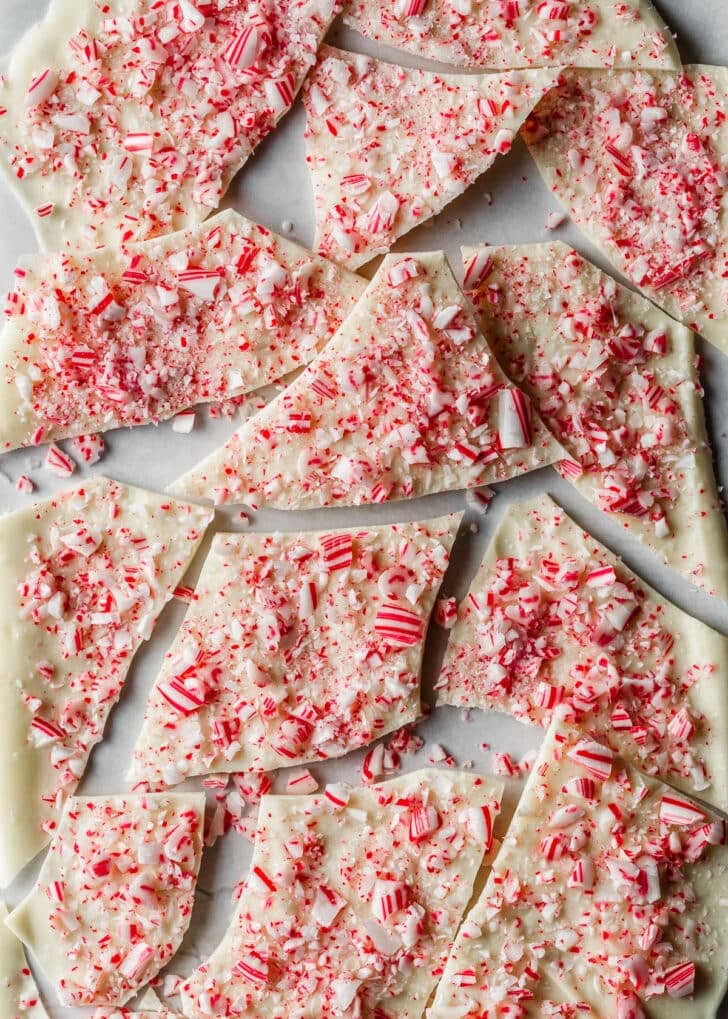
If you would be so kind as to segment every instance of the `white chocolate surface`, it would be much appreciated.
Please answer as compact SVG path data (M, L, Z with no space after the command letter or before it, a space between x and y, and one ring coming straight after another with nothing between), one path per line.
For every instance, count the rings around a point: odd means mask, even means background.
M331 0L284 0L262 12L257 4L225 5L209 19L192 4L154 3L150 0L116 0L105 8L89 0L53 0L44 17L18 44L4 63L0 133L0 169L26 207L41 245L53 250L69 245L83 250L110 243L117 245L194 225L218 207L232 178L290 106L332 18ZM255 54L239 53L249 28L255 32Z
M728 295L725 282L728 259L728 200L724 183L728 160L728 68L696 64L685 67L683 76L667 72L589 72L578 78L567 72L564 83L536 110L524 136L544 179L577 224L634 286L674 317L695 329L724 353L728 352ZM562 111L547 130L544 126L554 106ZM616 88L611 99L604 88L616 82Z
M22 944L5 924L8 913L6 906L0 902L0 1013L4 1019L49 1019L25 955Z

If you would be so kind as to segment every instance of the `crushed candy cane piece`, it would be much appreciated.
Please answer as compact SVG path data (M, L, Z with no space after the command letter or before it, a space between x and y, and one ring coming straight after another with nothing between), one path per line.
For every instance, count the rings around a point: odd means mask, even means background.
M690 801L674 795L664 795L661 801L660 808L660 818L667 824L686 827L705 820L705 813Z
M458 615L458 607L456 599L453 597L438 599L435 608L435 620L439 626L447 630L451 630L457 621Z
M28 86L26 98L26 106L30 108L43 103L49 99L53 94L58 86L59 80L58 74L50 68L47 68L32 78Z
M96 464L103 457L105 450L105 441L101 435L84 435L74 439L72 445L82 462L89 466Z
M59 478L66 479L72 476L76 469L77 465L71 456L54 444L51 444L48 449L45 461L45 466L48 470Z
M440 828L441 824L441 819L437 810L433 805L415 808L410 816L409 831L409 835L410 841L418 843L428 838Z
M183 412L175 416L172 423L172 431L181 434L191 434L195 426L196 416L194 412Z
M361 778L363 784L374 782L381 778L384 772L384 760L385 748L383 744L379 743L374 746L365 756L361 769Z
M582 741L569 751L568 756L589 772L593 777L602 782L608 779L612 771L613 755L611 750L593 741Z
M26 494L32 493L35 489L35 486L31 478L28 475L24 474L19 476L15 484L15 488L19 493Z
M518 766L516 761L514 761L510 754L499 752L493 755L492 766L493 774L502 777L512 777L518 775Z
M316 792L319 787L318 782L308 769L299 769L291 773L287 781L286 788L286 792L290 794L310 794Z

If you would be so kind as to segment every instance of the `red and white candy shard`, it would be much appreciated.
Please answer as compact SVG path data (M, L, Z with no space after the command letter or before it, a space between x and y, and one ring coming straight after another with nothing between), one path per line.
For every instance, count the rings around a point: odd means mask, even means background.
M325 796L265 797L261 804L250 873L238 901L236 915L218 948L182 986L183 1012L192 1019L214 1016L254 1016L267 1019L293 1015L322 1017L391 1015L418 1019L422 1016L472 894L474 882L489 847L467 821L470 809L488 810L492 817L498 815L502 785L490 779L460 773L425 770L376 786L351 790L346 804L339 805ZM437 813L438 824L411 837L413 817L424 810Z
M482 329L509 378L523 389L569 457L560 467L562 474L601 509L617 516L629 533L645 542L670 565L712 593L728 600L728 534L718 495L704 420L693 335L646 300L618 283L564 244L468 249L463 250L464 267L471 270L469 294L480 314Z
M578 724L586 737L597 738L647 772L724 808L728 807L728 749L722 734L728 730L728 639L666 601L640 581L620 560L579 527L547 496L531 502L518 504L504 517L469 591L461 603L437 684L440 703L508 712L524 722L547 726L555 713Z
M8 928L5 923L8 914L6 906L0 902L0 1014L9 1019L48 1019L47 1013L25 956L22 944Z
M219 534L215 538L186 618L149 696L144 723L135 747L131 780L172 785L188 776L223 772L261 772L342 755L420 717L420 672L429 618L447 565L460 517L454 516L428 521L345 531L276 535L254 534Z
M0 94L0 157L4 173L30 213L41 245L49 250L87 250L106 245L119 246L195 225L217 208L233 176L291 106L336 10L333 0L230 0L214 3L197 0L132 0L112 10L89 0L54 0L46 18L28 32L4 64Z
M616 756L600 778L580 759L581 734L557 721L549 731L481 896L462 926L428 1016L432 1019L485 1016L614 1016L623 1019L677 1015L674 998L685 998L685 1010L704 1016L716 1016L728 982L728 931L724 905L716 892L728 878L727 823L684 799L680 817L667 816L663 802L674 799L673 789L644 776ZM584 780L593 783L586 801L577 789Z
M357 505L480 486L562 460L565 454L530 407L529 401L507 381L480 332L442 252L387 256L357 306L319 357L275 400L242 427L225 446L172 485L170 490L214 499L220 503L239 501L288 509L332 505Z
M680 60L672 36L648 0L627 3L610 0L503 0L484 4L452 3L447 0L395 0L394 4L380 0L352 0L345 5L344 22L367 37L426 58L461 67L503 69L560 65L580 67L640 67L679 68Z
M349 314L366 285L360 278L229 210L193 229L131 246L124 252L111 247L87 254L37 255L23 262L6 305L6 324L0 340L0 434L3 449L170 418L198 402L224 400L271 383L312 360Z
M204 794L153 794L69 799L34 888L8 918L9 927L28 946L66 1006L95 1005L123 1005L135 992L148 983L174 955L189 925L201 858Z
M724 352L728 352L728 215L724 198L728 168L728 69L694 64L678 75L665 72L599 72L567 73L557 89L539 105L523 134L544 178L580 228L604 251L615 267L667 313L699 332Z
M4 682L0 683L0 710L5 726L0 752L0 791L7 821L0 829L0 886L7 886L16 874L53 836L65 802L83 776L89 754L102 737L106 719L118 699L135 652L151 635L156 620L192 560L210 518L210 512L99 477L53 498L0 519L0 603L3 607Z
M557 71L538 70L479 76L446 75L408 69L324 46L320 51L319 62L305 84L307 160L313 179L316 219L316 250L351 269L390 249L394 241L444 208L492 165L498 155L506 154L526 117L557 79Z

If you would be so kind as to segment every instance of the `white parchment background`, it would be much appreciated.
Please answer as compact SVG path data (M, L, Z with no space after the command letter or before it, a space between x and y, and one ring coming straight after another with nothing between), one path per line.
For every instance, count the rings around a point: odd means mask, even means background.
M538 242L556 236L605 264L570 223L551 234L545 227L547 214L557 208L523 146L519 145L437 218L410 233L397 247L401 250L446 249L459 278L459 248L462 244ZM619 553L634 570L678 605L728 634L728 607L701 594L623 536L620 529L578 496L575 490L548 468L502 486L486 517L466 516L474 531L463 527L445 583L447 593L463 595L495 526L511 502L545 490L554 495L580 523ZM310 246L313 236L313 202L304 156L303 111L298 104L237 177L226 203L275 231L288 220L298 241ZM159 490L224 441L237 425L235 420L213 421L200 411L192 436L174 434L169 423L106 434L107 455L94 469L120 480ZM146 696L185 610L175 601L166 608L151 642L137 655L122 698L107 727L107 739L97 749L80 791L86 794L119 793L143 714ZM231 889L245 875L251 847L232 832L206 853L191 929L170 971L185 975L216 946L232 914ZM418 727L428 743L439 742L462 764L471 760L477 770L489 771L490 754L479 749L483 742L517 757L539 744L539 734L506 717L474 712L467 723L454 709L440 709ZM383 506L294 513L262 511L253 520L254 530L295 530L419 519L465 508L462 495L451 494ZM683 60L728 65L728 0L658 0L659 9L675 33ZM0 512L7 512L66 486L41 468L44 450L11 452L0 459ZM699 340L709 424L720 484L728 479L728 360ZM0 182L0 292L8 291L17 257L37 249L30 224L4 185ZM0 51L6 51L45 12L46 0L0 0ZM447 638L435 627L428 638L424 675L424 698L429 700ZM311 768L322 782L337 779L357 780L362 754ZM397 60L396 52L368 44L357 35L336 25L328 40L343 47ZM16 904L34 880L40 861L35 861L7 893L9 906ZM59 1006L33 962L52 1019L73 1013ZM13 484L21 473L30 473L38 487L35 496L19 496ZM235 509L217 512L216 529L238 529ZM406 765L407 769L427 763L427 747ZM399 61L410 66L430 66L405 55ZM512 782L508 797L513 803L519 788ZM193 567L193 577L201 565L204 548Z

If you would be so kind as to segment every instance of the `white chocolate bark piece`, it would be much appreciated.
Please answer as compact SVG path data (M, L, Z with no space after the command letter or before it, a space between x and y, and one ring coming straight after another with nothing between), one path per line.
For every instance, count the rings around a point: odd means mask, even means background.
M557 721L547 736L482 894L462 927L427 1019L473 1019L484 1016L615 1016L619 1019L675 1019L686 1015L714 1019L728 983L728 930L720 892L728 877L725 822L662 783L646 778L610 751Z
M211 773L265 771L342 755L415 720L420 716L419 680L428 622L447 564L460 517L343 531L276 535L254 534L216 534L185 620L151 692L142 729L135 748L131 780L172 785L188 776Z
M383 0L350 0L344 10L344 21L366 37L430 59L466 68L501 69L555 66L680 68L680 58L671 34L649 0L525 0L454 5L443 0L404 0L391 4Z
M319 357L274 401L243 425L225 446L172 485L170 491L214 499L218 503L235 501L291 509L332 505L356 505L481 486L561 460L565 454L530 407L529 401L507 381L482 335L442 252L387 256L357 306Z
M512 506L500 525L466 598L461 603L438 682L440 702L507 712L522 721L547 726L556 710L567 713L581 728L637 764L643 771L698 795L725 810L728 806L728 639L661 598L604 547L569 518L553 500L546 497Z
M15 288L8 301L6 325L0 340L0 440L3 449L169 418L198 402L227 399L265 386L312 360L350 312L365 287L365 281L229 210L195 228L131 246L124 252L111 247L90 253L38 255L24 260L16 272Z
M182 1019L181 1014L164 1007L159 1002L159 1007L139 1007L132 1009L103 1006L97 1007L92 1014L92 1019Z
M353 269L391 248L394 241L444 208L492 165L498 155L507 153L525 118L557 79L555 70L515 71L493 75L446 75L405 68L323 46L318 63L305 85L307 161L312 175L316 217L315 248L322 254Z
M9 929L5 922L8 914L6 906L0 902L0 1015L5 1019L49 1019L31 971L27 963L22 944Z
M7 924L30 949L66 1005L122 1005L173 957L189 925L202 850L204 793L158 794L152 796L70 797L33 890L11 914Z
M180 1019L179 1013L165 1007L153 990L148 988L135 1008L131 1009L125 1008L121 1009L104 1006L97 1007L93 1014L93 1019Z
M585 496L620 522L630 535L646 543L665 562L711 593L728 600L728 533L714 475L705 423L693 333L562 243L463 250L463 258L470 280L466 288L480 315L481 327L507 376L527 393L544 422L569 454L558 470Z
M724 181L728 166L728 68L692 65L679 74L664 72L566 72L559 86L537 107L523 134L545 180L584 233L598 245L621 273L660 307L728 353L728 199Z
M209 511L97 477L44 502L0 518L0 642L4 650L0 705L2 736L0 743L0 795L6 822L0 827L0 885L4 886L51 839L68 796L74 792L94 745L101 739L108 714L119 697L134 654L152 632L156 620L195 553L210 518Z
M52 0L45 18L25 35L5 63L0 98L0 166L31 216L41 247L80 250L144 239L197 224L218 206L233 176L291 106L335 11L332 0L235 0L222 4L199 0L117 0L103 6L90 0Z
M158 1007L151 1007L146 1004L146 994L145 998L139 1007L133 1009L121 1008L111 1008L107 1006L100 1006L93 1011L92 1019L182 1019L181 1014L162 1006L161 1002L154 996L158 1003Z
M331 785L320 796L266 796L261 803L251 868L238 900L237 912L220 946L182 986L183 1012L192 1019L213 1015L281 1019L285 1016L317 1017L386 1015L392 1019L417 1019L423 1012L473 892L474 883L492 841L492 823L499 810L502 786L492 780L463 773L425 770L364 790Z

